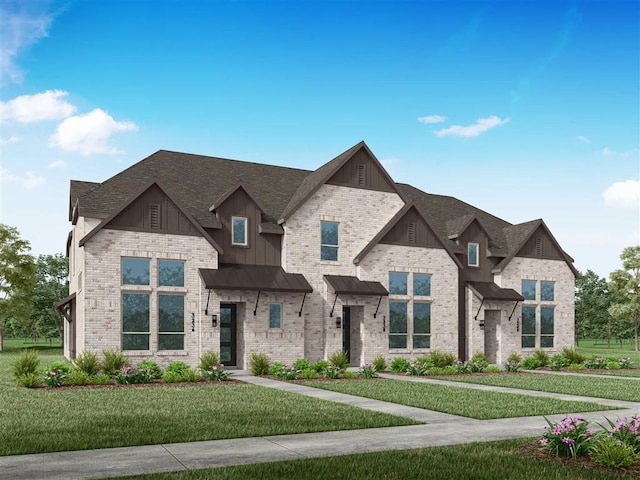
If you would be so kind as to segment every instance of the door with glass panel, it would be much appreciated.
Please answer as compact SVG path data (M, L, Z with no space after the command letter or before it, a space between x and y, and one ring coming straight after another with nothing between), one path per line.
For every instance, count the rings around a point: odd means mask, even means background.
M220 309L220 356L221 362L226 366L236 366L236 306L232 304L221 304Z

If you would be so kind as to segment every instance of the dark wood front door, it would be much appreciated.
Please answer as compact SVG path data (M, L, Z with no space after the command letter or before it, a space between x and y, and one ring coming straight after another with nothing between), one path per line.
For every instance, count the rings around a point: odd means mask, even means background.
M236 306L232 304L221 304L220 309L220 356L221 362L226 366L236 366Z
M342 312L342 333L343 345L342 347L344 352L346 352L348 359L350 363L350 349L351 341L350 336L351 330L350 307L343 307Z

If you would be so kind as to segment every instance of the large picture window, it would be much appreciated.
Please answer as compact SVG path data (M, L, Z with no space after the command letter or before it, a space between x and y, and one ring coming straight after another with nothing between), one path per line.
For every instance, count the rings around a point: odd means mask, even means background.
M184 261L174 260L158 260L158 286L173 286L184 287Z
M145 293L122 293L122 350L149 350L149 334L150 330L149 313L149 294Z
M389 302L390 318L389 348L394 349L403 348L407 348L408 323L407 320L408 315L407 312L407 302Z
M522 306L522 348L535 348L536 326L536 307L532 306Z
M425 349L430 348L430 343L431 303L413 303L413 348L419 349L423 348Z
M121 270L122 285L150 285L150 261L148 258L144 258L122 257Z
M338 260L339 223L331 222L321 221L321 260L336 261Z
M248 244L247 218L243 217L237 217L233 216L232 219L232 245L239 246L247 246Z
M158 350L182 350L184 346L184 296L180 295L174 295L158 294Z

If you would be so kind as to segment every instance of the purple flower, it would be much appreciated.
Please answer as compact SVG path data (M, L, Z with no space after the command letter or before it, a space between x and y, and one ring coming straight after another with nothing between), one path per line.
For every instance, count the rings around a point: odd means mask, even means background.
M544 445L548 443L549 440L546 438L542 438L539 442L539 443Z
M561 441L569 446L573 445L575 442L576 441L568 437L564 437Z

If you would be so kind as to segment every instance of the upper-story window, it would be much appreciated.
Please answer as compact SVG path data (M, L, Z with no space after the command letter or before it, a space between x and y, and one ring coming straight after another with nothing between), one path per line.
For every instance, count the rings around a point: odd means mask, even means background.
M321 260L338 261L338 256L339 224L340 223L334 222L321 221Z
M431 296L431 275L429 274L413 273L413 296Z
M240 217L232 216L232 230L231 235L232 245L243 246L248 246L248 230L247 225L248 221L246 217Z
M554 301L554 286L555 282L549 281L540 281L540 296L541 301Z
M389 293L393 295L408 295L407 284L408 274L401 272L389 272Z
M144 258L122 257L122 265L121 276L123 285L150 285L150 280L149 274L150 270L150 261L148 258Z
M522 280L521 287L522 296L523 296L525 300L529 300L536 301L536 285L538 283L534 280Z
M479 266L479 244L477 243L469 243L468 246L468 266L475 266L475 267Z
M173 286L184 287L184 261L159 259L158 262L158 286Z

